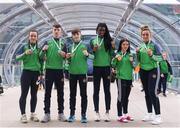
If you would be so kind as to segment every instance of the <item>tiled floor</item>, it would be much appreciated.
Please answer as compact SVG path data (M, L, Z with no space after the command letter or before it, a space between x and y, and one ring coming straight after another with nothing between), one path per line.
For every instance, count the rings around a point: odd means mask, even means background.
M88 108L87 112L88 122L87 124L80 124L80 101L79 88L78 86L76 109L76 122L72 123L64 122L59 122L57 119L57 104L56 91L54 90L52 91L51 104L51 115L52 121L46 124L31 122L30 121L26 124L22 124L20 121L19 98L20 94L20 87L16 87L7 89L4 94L0 96L0 127L57 127L180 127L180 96L173 93L169 92L167 98L160 95L161 109L163 122L161 125L155 126L148 122L142 122L141 120L146 112L144 93L140 91L140 84L137 82L135 82L130 95L129 104L129 114L134 117L135 121L124 124L117 122L117 111L116 106L117 94L117 90L115 82L111 84L111 116L112 122L104 122L103 120L100 122L94 122L94 109L92 95L93 97L93 86L92 82L88 82ZM43 103L44 91L40 90L38 93L38 102L36 112L40 120L43 116ZM65 83L65 96L64 94L65 100L65 114L68 118L69 110L69 85L67 81ZM100 98L100 108L102 119L105 112L104 93L101 85ZM30 101L28 96L27 101L27 107L26 109L28 117L30 112L29 105Z

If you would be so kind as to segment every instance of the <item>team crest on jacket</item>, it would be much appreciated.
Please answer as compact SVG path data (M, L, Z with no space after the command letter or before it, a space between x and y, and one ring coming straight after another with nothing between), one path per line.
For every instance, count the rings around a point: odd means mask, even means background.
M64 79L62 77L61 82L64 82Z
M154 74L153 73L152 78L156 78L157 76L158 75Z
M110 79L112 77L108 76L107 79Z
M85 79L83 79L83 82L86 83L88 81Z

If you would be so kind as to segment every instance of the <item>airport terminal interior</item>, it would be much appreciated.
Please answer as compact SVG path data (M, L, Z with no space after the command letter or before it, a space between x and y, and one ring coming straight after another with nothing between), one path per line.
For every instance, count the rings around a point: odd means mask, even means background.
M1 86L3 87L4 93L0 94L0 127L180 127L180 45L180 0L0 0L0 73L2 80ZM140 28L144 25L148 25L152 33L152 41L159 46L160 51L166 51L168 54L168 60L172 68L173 76L172 81L167 84L167 98L159 94L161 105L163 123L157 126L142 122L141 119L146 111L144 96L144 92L141 92L141 83L139 79L139 75L134 76L133 88L129 100L129 111L134 118L134 121L124 124L117 122L117 115L116 105L117 95L117 87L116 82L111 83L111 122L94 122L93 117L94 109L92 96L93 94L93 83L91 77L93 80L93 64L92 60L88 60L88 76L90 79L87 86L88 98L88 112L87 110L88 124L80 124L80 103L79 86L77 93L77 103L76 107L77 111L77 122L73 123L61 122L57 121L57 114L56 91L53 89L51 100L52 98L52 121L46 124L31 122L23 125L20 121L19 99L20 95L20 79L22 71L22 63L16 61L16 55L28 41L28 34L31 29L36 29L38 32L38 43L39 47L43 46L46 41L52 38L52 26L55 24L60 24L62 31L62 38L68 47L72 45L71 31L75 28L80 28L82 35L82 39L90 52L91 51L90 40L96 37L96 26L101 22L106 23L111 35L115 42L115 48L117 49L120 41L122 38L126 38L130 41L131 51L135 53L137 47L142 43ZM39 90L38 93L37 114L40 119L43 117L43 106L44 90ZM65 114L68 118L69 110L69 84L68 80L65 80L64 96L65 98ZM104 97L103 88L101 85L100 98L100 105L102 109L102 116L104 113ZM27 104L27 112L29 112L29 97L28 95Z

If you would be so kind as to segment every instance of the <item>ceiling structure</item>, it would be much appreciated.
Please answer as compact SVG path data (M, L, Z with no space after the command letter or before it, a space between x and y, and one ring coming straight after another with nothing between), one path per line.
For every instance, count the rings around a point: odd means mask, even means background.
M33 1L22 0L23 3L5 4L4 5L0 4L2 7L0 14L0 38L0 42L2 42L0 46L3 49L1 53L1 58L4 64L4 73L8 83L12 83L12 71L11 67L13 60L14 55L16 51L27 39L27 34L30 29L37 29L39 32L39 42L42 43L51 37L51 28L54 23L59 23L62 28L63 38L66 38L70 36L70 32L74 27L79 27L84 35L95 35L96 26L100 22L105 22L107 25L113 38L117 41L124 37L129 39L132 43L132 49L139 45L141 41L139 28L143 25L149 25L152 29L153 37L152 35L152 40L159 45L162 50L168 51L170 60L175 61L176 59L174 48L173 46L180 46L180 29L179 19L174 18L170 18L165 15L160 11L155 9L156 6L152 7L148 5L143 3L143 0L113 0L110 2L98 2L100 3L89 1L83 2L83 0L74 3L70 2L58 2L57 0L53 2L49 0L31 0ZM6 38L9 33L9 39Z

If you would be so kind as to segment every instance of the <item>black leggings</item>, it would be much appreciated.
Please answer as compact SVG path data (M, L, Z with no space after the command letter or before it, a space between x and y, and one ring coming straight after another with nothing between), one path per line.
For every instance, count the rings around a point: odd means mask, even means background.
M51 94L53 83L55 83L55 86L57 91L57 95L58 109L58 114L63 113L64 109L64 81L63 70L59 69L46 69L45 80L45 91L44 106L45 104L44 111L46 113L50 113L51 96Z
M168 74L166 73L162 74L164 75L164 77L160 77L160 83L159 81L158 91L161 92L161 84L163 87L163 93L167 92L166 91L167 85L167 78Z
M160 104L159 99L157 93L158 84L159 84L160 75L159 71L155 68L155 69L148 71L141 69L140 70L140 76L142 84L144 89L145 95L146 104L148 112L148 113L152 113L152 105L154 108L156 116L158 114L160 114Z
M111 100L110 87L110 68L109 66L107 67L94 67L93 72L93 77L94 91L93 98L95 111L98 112L99 112L99 99L100 83L102 77L103 79L103 85L104 89L105 97L106 110L109 111L110 109Z
M30 108L31 113L34 113L35 111L36 106L37 102L37 94L38 86L36 84L37 78L38 80L39 73L40 72L36 71L23 70L21 77L21 95L19 101L20 108L21 112L21 114L25 114L26 100L29 89L30 86L31 88L31 93Z
M122 116L122 110L123 108L123 113L126 114L128 113L128 106L129 98L128 100L131 91L132 81L133 80L128 80L118 79L117 81L118 95L117 102L117 106L118 116Z
M87 81L86 76L85 74L77 75L70 74L70 115L74 115L75 113L76 100L77 86L77 81L79 81L80 92L81 100L81 115L86 115L87 105Z

